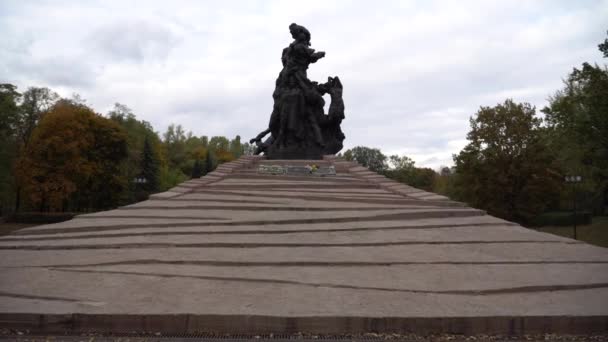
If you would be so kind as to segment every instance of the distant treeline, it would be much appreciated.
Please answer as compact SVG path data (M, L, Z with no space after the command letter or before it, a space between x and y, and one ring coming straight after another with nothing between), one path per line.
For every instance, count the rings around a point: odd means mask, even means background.
M482 107L470 120L471 128L467 136L468 144L459 154L453 156L455 167L442 167L439 172L426 168L417 168L412 160L404 156L386 156L378 148L356 147L343 153L345 159L353 159L368 167L389 177L419 188L436 192L485 210L496 216L528 224L538 215L547 211L571 210L576 199L579 207L596 215L606 215L608 200L608 71L607 67L585 63L579 68L574 68L564 81L564 87L549 98L549 105L541 110L545 118L537 115L536 108L526 103L517 103L510 99L493 107ZM574 184L565 182L565 176L581 176L582 183ZM598 46L604 57L608 57L608 39Z
M78 97L63 99L48 88L30 88L21 94L12 84L0 84L0 209L3 214L18 211L90 211L110 208L144 199L151 193L165 190L191 177L198 177L212 170L219 164L251 153L253 147L241 142L240 138L194 136L179 126L170 125L161 138L146 121L138 120L128 107L118 104L106 115L98 114ZM344 152L343 158L354 160L389 177L422 189L441 193L502 218L527 223L543 212L569 210L576 199L579 207L598 215L606 214L608 199L608 71L607 67L585 63L579 68L574 68L564 81L564 87L549 98L549 105L541 110L545 117L538 116L535 108L527 103L517 103L510 99L493 107L482 107L470 119L469 144L458 154L453 156L455 166L441 168L440 173L428 168L419 168L406 156L386 156L378 149L359 146ZM565 182L565 176L581 176L582 182L576 186ZM604 57L608 57L608 38L598 46Z
M178 125L171 125L161 137L148 122L137 119L135 115L127 106L117 103L111 111L105 115L98 114L77 95L70 99L61 98L49 88L30 87L21 94L12 84L0 84L0 214L7 214L19 211L60 211L83 212L112 208L145 199L149 194L166 190L191 177L199 177L214 169L218 164L232 160L252 151L248 143L241 143L239 135L232 139L221 136L195 136Z

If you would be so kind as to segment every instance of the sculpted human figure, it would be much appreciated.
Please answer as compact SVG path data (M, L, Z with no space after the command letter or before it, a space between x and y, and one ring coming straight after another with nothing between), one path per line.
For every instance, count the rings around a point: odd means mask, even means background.
M327 83L322 85L310 81L307 76L307 70L310 64L316 62L325 56L324 52L310 48L311 33L304 27L294 23L289 26L291 35L294 40L282 53L282 63L283 67L277 78L273 94L274 104L268 128L249 141L257 145L256 154L263 153L272 159L320 159L323 154L336 153L341 149L344 136L340 130L339 125L343 117L343 103L341 97L341 83L334 83L333 78L329 78ZM342 115L326 116L323 109L325 102L322 96L328 92L333 99L329 109L341 107L335 103L341 103ZM331 93L340 94L337 98ZM263 140L269 133L270 137ZM340 117L339 121L334 119ZM336 88L338 84L340 89Z
M288 47L283 50L282 58L283 68L277 83L284 82L288 82L290 77L296 77L298 82L309 82L307 76L307 71L309 64L314 63L325 56L325 52L320 51L316 53L314 49L309 47L311 38L310 32L305 27L292 23L289 27L292 36L294 40Z

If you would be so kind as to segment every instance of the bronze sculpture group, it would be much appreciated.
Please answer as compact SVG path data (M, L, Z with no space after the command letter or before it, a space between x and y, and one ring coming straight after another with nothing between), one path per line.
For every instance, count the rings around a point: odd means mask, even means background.
M282 57L283 68L278 76L273 94L274 103L268 128L249 142L257 145L255 153L259 154L263 153L270 159L321 159L323 155L334 154L342 149L345 136L341 130L340 125L344 117L344 105L342 97L342 85L338 77L328 77L327 82L319 84L307 78L307 70L310 64L316 62L325 56L325 52L315 50L310 47L311 34L305 27L295 24L289 26L290 32L294 40L290 45L283 50ZM331 102L327 114L324 113L324 94L330 94Z

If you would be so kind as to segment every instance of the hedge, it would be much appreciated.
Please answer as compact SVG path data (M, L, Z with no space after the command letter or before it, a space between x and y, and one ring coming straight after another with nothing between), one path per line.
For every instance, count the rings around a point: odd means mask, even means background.
M532 219L530 223L533 226L570 226L574 225L575 221L575 217L573 212L548 212L540 215ZM576 213L576 224L581 225L591 224L592 218L592 213L587 211L582 211Z
M77 214L72 213L46 212L22 212L18 213L14 213L6 218L6 222L25 223L39 224L56 223L66 221L71 219Z

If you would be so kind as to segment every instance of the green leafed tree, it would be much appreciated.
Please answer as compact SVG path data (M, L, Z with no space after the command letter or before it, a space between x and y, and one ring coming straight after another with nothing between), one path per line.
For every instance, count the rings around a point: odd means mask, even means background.
M43 115L54 106L54 105L60 98L58 94L48 88L40 87L30 87L23 93L22 98L20 114L15 126L18 135L23 145L27 145L32 132Z
M0 84L0 216L13 209L15 198L15 184L12 169L13 164L18 152L18 142L16 133L16 124L19 117L19 102L22 95L16 91L16 86L10 84Z
M433 186L436 174L435 171L429 168L421 168L415 167L415 162L410 158L406 156L390 155L389 160L390 168L384 171L384 175L390 178L417 188L429 191L433 191Z
M42 87L29 87L22 95L17 118L14 122L14 128L17 140L17 146L18 154L22 154L24 149L28 146L33 131L45 113L51 109L60 98L58 94L48 88ZM15 211L20 210L21 200L21 186L17 182L15 201Z
M122 195L122 203L131 203L144 197L138 195L139 191L143 190L140 185L133 181L142 174L143 157L147 155L156 161L156 168L158 173L156 179L156 185L151 184L151 191L144 191L148 193L159 191L162 183L160 174L167 174L167 163L163 144L149 122L143 120L139 120L130 108L117 102L108 114L108 118L117 123L126 131L127 135L128 156L121 166L121 176L129 185ZM144 146L147 140L149 150L148 153L144 153Z
M379 149L375 148L371 148L363 146L358 146L344 152L343 157L347 160L353 160L366 167L373 171L381 173L387 170L388 166L387 161L387 157Z
M16 121L18 120L19 108L18 103L22 95L16 91L17 87L11 84L0 84L0 132L5 135L11 135L14 133Z
M415 162L410 158L406 156L392 155L389 158L390 169L397 170L405 170L409 169L414 168Z
M241 139L240 135L237 135L234 139L230 141L229 151L232 155L235 158L239 158L244 152L244 148L242 142L241 144Z
M141 160L141 174L146 181L142 186L142 187L146 192L150 193L159 192L159 163L153 150L152 145L149 138L145 136Z
M196 159L194 164L191 178L200 178L203 174L203 167L201 161L200 163L200 159Z
M467 136L468 144L454 159L455 163L457 194L458 199L463 200L475 207L485 209L490 213L499 217L524 222L543 211L549 203L557 198L556 192L561 188L561 177L554 170L554 159L541 137L541 119L535 116L535 108L526 103L516 103L510 99L493 107L482 107L470 121L471 129Z
M226 137L222 136L213 136L209 141L208 145L212 152L219 151L229 151L230 147L229 149L230 142Z
M604 57L608 58L608 38L606 38L603 42L598 45L599 50L602 52ZM607 32L608 34L608 31Z
M211 151L210 149L207 149L207 152L205 158L204 174L206 174L213 171L214 169L214 163Z
M168 127L166 133L165 131L163 142L165 146L167 153L170 168L177 169L181 168L188 160L187 149L186 141L188 140L186 133L181 125L176 125L178 126L172 124Z
M564 88L558 91L549 100L549 105L543 109L547 123L547 139L565 173L581 175L584 181L580 188L585 195L583 205L587 204L598 214L603 213L608 206L608 68L604 66L592 65L584 62L581 68L574 68L564 82ZM606 55L608 51L608 39L598 47ZM565 198L572 197L567 193Z

